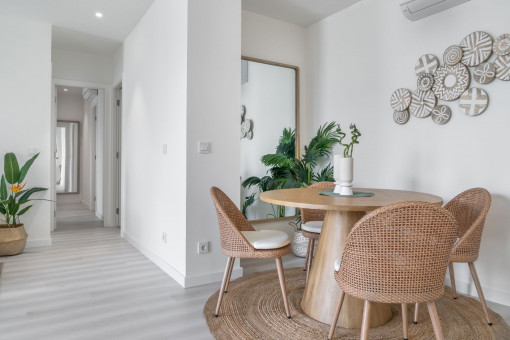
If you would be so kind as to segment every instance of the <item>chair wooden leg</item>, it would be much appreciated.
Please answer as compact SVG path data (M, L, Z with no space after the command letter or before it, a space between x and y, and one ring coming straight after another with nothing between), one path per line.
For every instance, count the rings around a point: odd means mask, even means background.
M367 340L368 338L369 328L370 324L370 320L371 302L367 300L366 299L364 303L363 318L361 331L361 335L360 339L363 340Z
M335 311L328 336L328 340L331 340L333 337L334 332L336 327L343 302L345 295L346 294L342 291L341 291L336 307Z
M228 291L228 289L234 264L235 262L235 258L232 259L234 260L232 260L229 268L228 275L226 283L224 292L227 293Z
M291 318L288 300L286 291L285 280L282 262L281 257L277 258L276 257L276 262L278 273L283 298L284 302L284 304L287 316L289 319Z
M407 340L408 338L408 315L407 304L403 303L401 304L402 308L402 312L403 330L404 340Z
M413 324L418 324L418 319L419 307L419 303L415 303L414 315L414 319Z
M309 250L310 250L309 259L307 263L306 284L308 281L313 258L313 253L314 249L315 241L314 239L310 239Z
M307 253L306 255L304 269L302 270L306 271L308 266L308 262L310 259L310 252L311 246L310 246L313 240L314 239L310 239L308 240Z
M228 272L231 264L234 260L234 258L233 257L229 257L227 262L223 279L220 291L219 292L218 300L215 312L215 317L218 317L220 308L224 293L227 280L228 276Z
M453 263L451 261L449 264L449 270L451 283L451 287L453 292L453 299L457 299L456 290L455 279Z
M480 301L481 301L488 325L492 326L492 323L490 319L485 299L483 293L481 285L473 262L468 263L468 264L474 281Z
M439 319L434 301L427 301L427 305L435 335L436 339L437 340L444 340Z

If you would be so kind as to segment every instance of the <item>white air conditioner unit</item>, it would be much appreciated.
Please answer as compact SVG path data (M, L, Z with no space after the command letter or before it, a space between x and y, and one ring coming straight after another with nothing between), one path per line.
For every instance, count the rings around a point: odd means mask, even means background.
M466 2L471 0L408 0L400 5L402 11L406 18L412 21L416 21L429 16Z
M86 100L92 100L98 95L98 91L97 89L83 88L82 91L83 98Z

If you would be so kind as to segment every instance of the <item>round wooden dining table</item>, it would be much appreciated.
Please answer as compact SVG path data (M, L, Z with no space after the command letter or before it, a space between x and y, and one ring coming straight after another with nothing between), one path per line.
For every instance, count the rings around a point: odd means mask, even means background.
M304 312L314 319L327 324L331 323L340 291L337 283L334 278L334 261L341 256L347 237L352 228L366 213L390 204L408 201L421 201L441 205L443 201L441 197L429 194L410 191L379 189L354 189L355 192L370 192L375 194L370 197L339 197L320 195L324 188L298 188L267 191L260 194L260 199L265 202L273 204L299 208L327 210L323 224L321 234L301 303L301 307ZM363 309L363 301L346 294L337 326L347 328L361 328ZM373 304L370 321L370 327L376 327L389 321L393 317L389 304Z

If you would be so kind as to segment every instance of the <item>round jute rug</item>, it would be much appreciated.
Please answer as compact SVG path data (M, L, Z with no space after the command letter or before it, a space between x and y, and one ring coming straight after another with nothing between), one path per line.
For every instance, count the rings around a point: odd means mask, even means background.
M213 294L206 303L203 310L208 326L213 336L218 340L265 339L291 340L304 339L326 339L330 326L314 320L303 313L300 307L300 301L304 291L305 273L301 268L285 269L286 284L291 310L292 319L286 317L276 270L252 274L234 281L230 283L229 292L225 294L219 317L215 319L214 314L218 293ZM447 287L445 294L436 304L445 339L458 339L495 340L510 339L510 328L498 314L490 311L493 326L487 326L480 301L460 295L455 301ZM389 322L382 326L370 329L369 335L370 339L403 339L401 312L400 306L396 305L392 308L394 316ZM412 324L414 308L409 307L409 339L434 339L434 333L425 303L420 309L418 325ZM360 329L346 329L337 327L334 339L359 339Z

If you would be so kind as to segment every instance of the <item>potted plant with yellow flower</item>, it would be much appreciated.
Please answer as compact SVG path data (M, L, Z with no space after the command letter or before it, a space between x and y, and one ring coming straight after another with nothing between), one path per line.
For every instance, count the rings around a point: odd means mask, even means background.
M32 206L30 203L35 200L30 198L34 193L47 190L46 188L35 187L31 188L25 188L26 183L23 183L31 166L39 154L35 155L31 158L20 168L16 157L14 153L7 153L4 158L4 173L0 180L0 212L3 217L3 224L0 224L0 256L19 254L24 250L28 236L24 227L20 220L20 216L24 215Z

